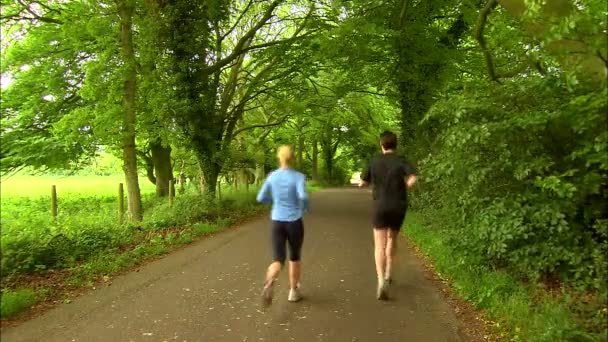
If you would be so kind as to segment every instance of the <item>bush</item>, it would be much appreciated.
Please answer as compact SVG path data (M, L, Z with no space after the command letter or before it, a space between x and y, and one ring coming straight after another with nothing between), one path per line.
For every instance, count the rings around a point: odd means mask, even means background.
M599 93L581 87L576 92L570 91L557 79L521 79L501 86L484 84L468 86L462 94L437 103L423 124L440 128L430 155L420 162L421 180L420 196L413 201L414 206L435 208L428 215L449 229L454 243L463 251L497 267L509 269L512 273L530 279L556 279L582 289L605 289L607 271L603 257L608 251L608 211L606 207L608 176L608 133L606 129L607 89Z

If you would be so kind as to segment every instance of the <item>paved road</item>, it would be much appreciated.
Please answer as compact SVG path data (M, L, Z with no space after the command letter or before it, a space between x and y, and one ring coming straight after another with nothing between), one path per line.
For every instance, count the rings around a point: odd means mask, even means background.
M143 267L138 271L114 279L112 285L89 293L68 304L62 305L40 317L2 332L1 342L24 341L80 341L84 342L107 341L305 341L399 341L446 342L465 340L458 332L458 322L433 282L425 278L422 266L410 251L402 248L395 267L395 281L392 301L382 302L375 300L375 277L369 221L370 195L368 191L355 189L330 189L314 194L311 203L313 213L305 219L305 240L303 252L303 302L287 303L287 272L281 274L273 305L265 311L261 308L259 296L264 273L270 257L268 219L260 219L203 240Z

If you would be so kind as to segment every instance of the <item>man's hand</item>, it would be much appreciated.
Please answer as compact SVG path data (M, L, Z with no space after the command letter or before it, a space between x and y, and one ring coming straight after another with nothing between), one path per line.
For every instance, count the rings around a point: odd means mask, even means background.
M417 180L417 179L416 175L410 175L406 180L406 184L407 188L410 188L414 186Z

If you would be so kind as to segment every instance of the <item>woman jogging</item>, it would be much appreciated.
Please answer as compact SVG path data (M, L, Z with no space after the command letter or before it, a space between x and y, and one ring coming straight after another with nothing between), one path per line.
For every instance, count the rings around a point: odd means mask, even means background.
M301 268L301 251L304 234L302 218L304 212L308 210L308 195L305 188L305 175L292 169L291 164L294 159L293 150L288 146L281 146L278 150L277 156L280 164L280 168L269 174L257 196L257 201L263 203L272 202L272 230L271 234L273 251L273 261L268 268L262 294L263 304L268 305L272 303L274 285L286 259L286 243L288 243L290 252L289 271L290 288L288 301L297 303L301 298L299 287Z
M407 189L413 186L416 181L415 168L394 154L397 146L397 137L393 132L385 131L380 138L382 154L371 161L368 167L361 177L360 187L367 186L370 182L374 185L373 192L374 204L372 221L374 230L375 258L376 270L378 279L377 298L383 300L388 298L388 286L391 280L391 268L395 253L397 237L405 217L407 206Z

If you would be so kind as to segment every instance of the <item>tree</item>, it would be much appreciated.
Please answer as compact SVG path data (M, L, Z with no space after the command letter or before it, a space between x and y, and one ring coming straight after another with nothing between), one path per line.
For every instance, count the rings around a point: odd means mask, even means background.
M135 152L136 81L137 75L132 29L133 14L135 2L120 1L112 4L71 2L42 4L36 1L16 3L3 17L10 25L7 32L14 38L3 56L3 72L13 75L15 81L5 93L7 97L2 110L9 115L3 118L3 162L3 171L9 171L24 167L45 168L76 168L79 162L87 163L99 150L99 145L122 146L129 201L129 213L133 219L138 220L142 217ZM19 136L32 132L32 137L20 141ZM114 31L116 35L106 35ZM100 12L108 15L99 16Z
M143 217L137 167L137 159L135 141L136 111L136 101L137 91L136 84L137 80L136 63L133 40L133 30L132 26L134 9L134 4L129 0L117 0L116 3L120 20L120 43L123 57L124 69L124 82L122 134L122 142L124 166L124 171L127 184L127 188L129 212L130 217L136 221L140 221Z
M78 167L95 154L96 148L95 140L89 127L84 126L69 132L62 132L61 121L67 114L87 105L87 101L80 93L80 88L86 73L86 62L94 53L94 38L82 29L82 21L73 19L69 13L78 12L87 15L89 8L77 3L38 5L23 2L8 4L2 2L2 33L2 55L1 72L4 77L10 76L12 81L8 88L3 89L1 101L2 113L1 171L5 174L29 167L39 170L73 169ZM72 21L70 26L64 26L63 22Z
M246 3L236 2L214 1L194 6L184 1L167 2L163 9L168 16L167 26L174 34L166 41L170 68L174 73L174 93L180 100L182 110L176 117L176 122L181 128L197 158L204 177L207 193L215 193L217 178L222 168L224 152L233 138L236 125L249 109L248 105L259 96L270 91L283 79L296 72L299 66L282 63L281 54L309 33L305 29L312 12L296 2L296 11L290 5L280 6L283 1L274 1L266 5L252 1ZM276 9L284 17L271 22ZM292 24L288 26L282 21L290 19ZM236 11L239 16L231 16Z

